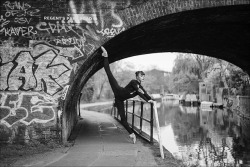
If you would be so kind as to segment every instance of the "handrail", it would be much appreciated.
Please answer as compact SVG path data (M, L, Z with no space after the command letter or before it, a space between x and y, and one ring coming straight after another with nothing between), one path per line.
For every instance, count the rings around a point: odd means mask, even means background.
M138 100L128 99L125 103L125 116L127 120L128 121L128 114L131 114L132 116L132 122L130 123L128 122L128 123L131 127L135 133L136 133L148 141L152 144L154 143L153 132L154 118L155 116L155 120L158 137L159 147L160 145L160 151L162 159L164 159L163 147L162 147L160 131L158 116L157 107L156 108L156 103L150 103L151 108L150 113L150 119L145 118L143 117L144 113L143 107L144 103L149 103L147 102L146 102ZM146 133L142 131L143 124L143 120L149 123L150 123L150 131L149 140ZM136 114L135 111L135 102L139 102L141 110L140 115ZM113 104L111 112L111 115L115 117L118 121L118 112L116 112L116 109ZM139 128L135 127L134 125L135 117L139 118L140 119ZM132 112L129 112L128 109L128 103L130 100L133 104L132 105ZM114 111L114 116L113 113L113 109Z

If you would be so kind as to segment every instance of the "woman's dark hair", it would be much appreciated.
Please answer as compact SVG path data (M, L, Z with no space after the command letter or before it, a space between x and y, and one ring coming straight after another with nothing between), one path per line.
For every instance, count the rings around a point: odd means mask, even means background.
M139 74L144 75L146 74L142 71L136 71L135 74L137 77Z

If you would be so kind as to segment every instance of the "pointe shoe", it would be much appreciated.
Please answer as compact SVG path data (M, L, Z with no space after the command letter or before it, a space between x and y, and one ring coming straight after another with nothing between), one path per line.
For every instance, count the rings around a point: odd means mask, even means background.
M136 137L134 133L133 133L128 136L131 138L132 138L133 142L134 145L136 142Z

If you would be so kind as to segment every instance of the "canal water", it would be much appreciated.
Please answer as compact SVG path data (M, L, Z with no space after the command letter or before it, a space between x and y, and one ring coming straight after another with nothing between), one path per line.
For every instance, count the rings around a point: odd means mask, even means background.
M197 167L228 166L240 166L244 164L250 164L250 121L246 118L241 117L237 113L227 109L208 109L204 110L197 107L187 107L180 105L178 100L166 100L157 105L162 140L163 146L173 154L176 158L181 160L189 167ZM144 131L149 131L149 126L144 126ZM156 133L154 133L154 138L157 139ZM156 132L155 128L153 132Z

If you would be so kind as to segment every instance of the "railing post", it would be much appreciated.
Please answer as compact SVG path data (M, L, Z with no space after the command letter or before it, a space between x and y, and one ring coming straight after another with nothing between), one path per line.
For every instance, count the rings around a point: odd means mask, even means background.
M152 145L153 143L153 120L154 122L153 113L153 103L151 103L151 113L150 118L151 116L150 121L150 141Z
M118 116L119 118L118 110L115 109L116 113L116 117L119 121Z
M128 109L128 100L126 100L126 112L125 113L126 119L127 121Z
M112 115L115 119L115 100L113 100L113 106L112 111Z
M161 135L160 128L159 124L158 113L156 105L156 102L153 103L153 104L155 119L156 127L158 138L158 139L160 150L161 155L162 159L164 159L164 155L163 148L161 140Z
M133 107L132 120L132 129L134 129L134 117L135 105L135 101L133 101Z
M114 106L111 107L111 113L110 111L111 116L113 116L113 112Z
M81 92L78 100L78 107L79 113L79 117L81 117L80 106L82 93Z
M142 131L142 125L143 111L143 104L145 103L141 102L141 109L140 122L140 134Z

